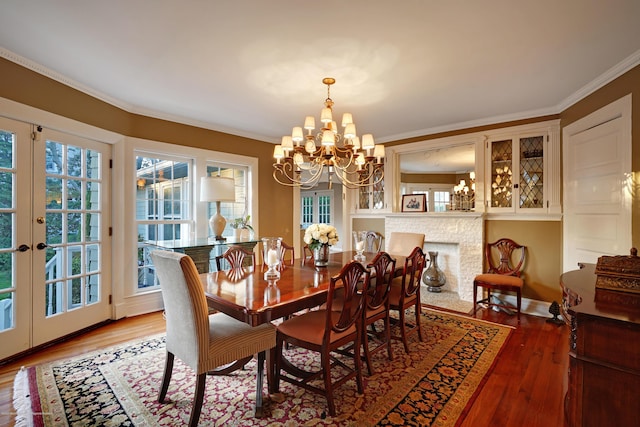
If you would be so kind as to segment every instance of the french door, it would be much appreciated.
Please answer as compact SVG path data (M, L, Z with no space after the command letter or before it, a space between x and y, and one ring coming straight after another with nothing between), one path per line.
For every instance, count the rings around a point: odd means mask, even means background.
M0 233L0 340L7 345L0 346L1 359L110 318L109 292L111 288L110 265L109 211L110 145L6 119L0 117L0 179L3 184L0 188L0 224L6 232Z

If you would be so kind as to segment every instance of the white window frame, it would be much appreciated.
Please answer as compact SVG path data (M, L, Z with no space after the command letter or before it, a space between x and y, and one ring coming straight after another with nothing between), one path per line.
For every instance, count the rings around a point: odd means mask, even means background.
M434 192L448 192L450 195L453 191L454 184L428 183L412 183L406 184L404 194L425 194L427 201L427 212L436 212L435 207L435 203Z
M208 203L199 203L200 178L205 175L208 165L242 166L248 168L247 191L250 206L248 214L253 218L258 218L259 193L258 172L258 159L254 157L244 156L141 139L126 137L121 153L125 164L123 184L123 191L127 194L122 221L128 231L123 237L129 250L122 256L127 266L124 273L125 288L120 299L126 300L126 306L116 308L116 317L122 317L117 313L141 312L161 308L162 302L158 286L138 288L138 264L130 260L137 260L138 252L136 209L136 170L135 157L140 153L161 158L172 158L193 162L192 176L193 184L188 186L191 214L190 221L193 225L185 236L196 238L206 238L209 234L209 215L207 211ZM259 235L258 222L251 222L257 236ZM158 293L154 298L145 297L150 293ZM142 303L135 300L139 297L146 300Z
M333 190L311 190L309 191L301 191L300 198L300 211L303 212L303 205L305 197L313 197L312 216L312 222L310 223L301 223L302 228L305 229L312 223L316 223L320 223L320 213L319 198L323 196L328 196L330 205L329 209L330 221L322 221L322 223L331 223L335 222L335 198ZM301 222L302 220L302 214L301 216Z

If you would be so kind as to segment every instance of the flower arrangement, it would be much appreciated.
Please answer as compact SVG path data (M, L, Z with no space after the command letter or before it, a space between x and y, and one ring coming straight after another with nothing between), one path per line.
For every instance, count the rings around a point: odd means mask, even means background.
M308 245L310 249L314 250L323 245L329 245L331 246L337 244L339 239L336 228L334 226L326 224L311 224L305 231L303 240Z
M234 229L248 229L252 231L254 231L252 226L249 224L250 216L249 214L245 217L236 218L230 223L230 227Z

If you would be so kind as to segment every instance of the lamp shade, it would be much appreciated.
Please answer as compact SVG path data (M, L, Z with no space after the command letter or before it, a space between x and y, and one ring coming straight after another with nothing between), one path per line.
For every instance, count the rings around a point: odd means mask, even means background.
M235 186L233 178L214 176L201 178L200 195L200 201L205 201L209 202L218 201L235 202Z

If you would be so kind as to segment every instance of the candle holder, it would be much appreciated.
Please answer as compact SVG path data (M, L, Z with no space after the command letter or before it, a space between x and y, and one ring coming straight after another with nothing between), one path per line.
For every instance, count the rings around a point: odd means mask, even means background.
M268 237L266 238L262 238L263 246L263 262L268 266L268 270L264 274L264 280L271 281L280 279L280 275L279 268L281 260L281 237Z
M366 240L366 236L367 232L365 231L353 231L354 247L355 252L356 250L356 255L354 256L354 260L362 263L366 261L366 257L363 254L365 247Z

